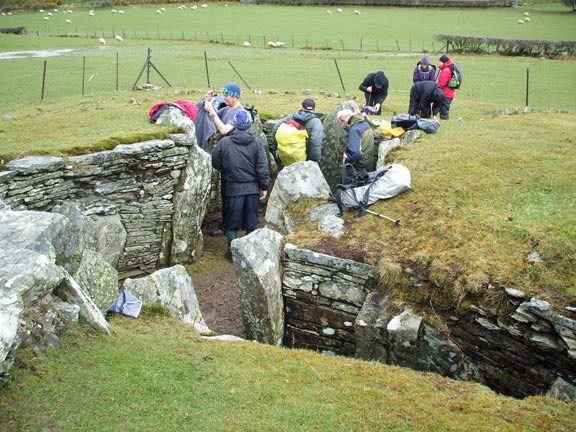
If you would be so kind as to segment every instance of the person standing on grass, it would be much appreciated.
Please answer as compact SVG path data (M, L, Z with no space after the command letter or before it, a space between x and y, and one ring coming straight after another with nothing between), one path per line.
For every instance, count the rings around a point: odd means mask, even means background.
M347 132L347 147L343 157L343 164L351 164L357 172L370 172L375 170L376 164L374 150L374 135L370 126L361 113L355 114L350 109L343 109L338 112L337 116L340 123Z
M424 56L417 64L416 68L414 69L413 76L413 83L425 81L429 81L436 82L436 67L430 64L428 57Z
M438 78L437 81L439 85L444 93L445 97L444 105L440 111L440 118L443 120L449 120L449 113L452 101L455 97L455 90L449 87L448 84L452 78L452 62L447 55L442 55L439 60L440 61Z
M369 112L366 113L377 115L381 115L381 107L388 94L389 81L382 70L377 72L368 74L358 88L364 92L366 104L364 108Z
M236 112L243 108L240 102L241 92L240 86L234 82L230 82L225 85L222 90L225 106L216 111L211 101L215 93L211 90L207 92L204 101L204 109L209 117L212 121L214 126L221 136L225 136L235 129L233 118ZM219 226L209 231L209 235L214 236L221 236L225 235L225 230L222 222ZM222 191L225 187L223 178L221 178L221 196L223 197ZM226 219L225 218L223 206L222 220Z
M232 259L231 250L231 241L237 238L237 230L242 229L247 235L259 227L258 213L259 201L265 199L269 185L269 173L268 162L264 146L259 139L248 132L252 123L251 114L243 109L237 109L233 118L234 129L226 136L220 140L212 154L212 166L221 172L222 181L223 219L228 245L225 255L228 259Z

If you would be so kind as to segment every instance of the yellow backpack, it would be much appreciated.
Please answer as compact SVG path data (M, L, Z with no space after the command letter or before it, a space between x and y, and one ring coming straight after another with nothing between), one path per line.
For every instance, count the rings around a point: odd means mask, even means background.
M306 130L299 124L295 121L289 120L280 125L276 132L275 136L277 144L278 155L285 167L295 162L304 161L306 160L306 150L308 134Z

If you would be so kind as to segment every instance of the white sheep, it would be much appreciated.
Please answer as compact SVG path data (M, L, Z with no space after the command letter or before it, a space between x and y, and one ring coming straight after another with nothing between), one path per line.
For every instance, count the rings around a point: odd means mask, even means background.
M528 12L524 12L524 16L529 16L529 13Z
M530 18L529 17L525 17L527 18L524 18L525 23L526 22L530 22Z
M521 19L516 22L519 24L524 24L524 20Z
M118 35L116 35L115 38L116 41L123 42L124 40L122 36Z
M195 6L194 4L191 8L191 10L196 10L197 8L196 4Z
M94 16L95 14L94 10L90 10L89 13L90 16Z
M358 10L354 10L354 14L359 15L360 15L360 11Z
M98 41L100 44L101 45L106 45L106 40L102 37L101 36L98 40Z
M336 11L338 12L336 13L341 13L344 11L340 8L339 7Z
M163 12L166 12L166 9L163 7L162 7L159 9Z
M252 46L251 45L249 41L244 41L243 44L243 46L248 47Z
M120 14L124 14L124 10L119 10L118 13Z
M51 19L49 18L51 17L46 16L42 19L47 20Z
M111 12L112 13L117 13L117 10L116 9L112 9Z
M47 15L51 17L52 16L54 15L50 12L48 12Z
M208 6L209 5L205 3L200 6L203 8L207 8Z
M40 9L39 12L40 13L45 13L45 10L44 9Z
M158 9L156 10L156 14L162 14L162 11Z
M326 14L332 14L331 10L326 10Z
M73 22L69 19L67 19L66 18L65 23L70 24Z

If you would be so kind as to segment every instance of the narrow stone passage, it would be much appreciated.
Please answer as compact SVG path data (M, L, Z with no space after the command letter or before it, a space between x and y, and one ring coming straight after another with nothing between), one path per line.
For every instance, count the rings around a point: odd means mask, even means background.
M217 237L208 236L208 231L214 227L206 225L203 229L204 239L204 254L199 261L187 267L192 278L193 284L205 321L211 330L219 334L228 334L243 337L245 332L241 312L237 281L234 265L224 257L227 242L225 236Z

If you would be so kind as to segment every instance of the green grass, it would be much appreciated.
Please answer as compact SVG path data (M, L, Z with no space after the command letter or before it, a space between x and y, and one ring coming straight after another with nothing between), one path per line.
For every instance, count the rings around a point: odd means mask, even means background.
M61 349L51 351L39 361L32 359L14 370L14 382L0 393L0 429L4 431L38 431L47 428L56 431L229 431L365 431L386 430L409 431L542 431L569 431L576 420L576 415L571 404L543 397L534 397L518 400L501 396L478 384L454 381L435 375L341 357L332 358L301 350L290 350L253 343L200 342L190 328L166 318L143 316L137 320L120 317L111 320L113 336L95 335L81 325L64 338Z

